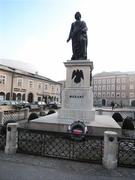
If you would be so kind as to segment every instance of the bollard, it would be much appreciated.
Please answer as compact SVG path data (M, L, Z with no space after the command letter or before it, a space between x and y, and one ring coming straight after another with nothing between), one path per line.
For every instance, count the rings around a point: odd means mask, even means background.
M40 109L40 116L45 116L46 114L44 110L43 111L43 106L41 106Z
M4 112L2 111L0 111L0 123L3 124L3 118Z
M103 115L103 110L102 109L98 109L98 115Z
M28 119L29 115L29 108L25 108L24 115L24 119Z
M43 106L40 107L40 112L43 112Z
M15 154L16 153L17 145L17 129L18 123L8 123L7 126L6 142L5 151L6 154Z
M117 137L117 133L115 132L109 131L105 131L104 134L104 148L103 163L104 167L108 169L113 169L117 167L117 158L118 146Z

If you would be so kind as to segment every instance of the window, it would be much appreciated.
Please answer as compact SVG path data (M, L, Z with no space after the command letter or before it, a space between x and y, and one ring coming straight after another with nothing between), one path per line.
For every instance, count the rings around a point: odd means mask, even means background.
M39 95L38 100L38 101L42 101L40 100L42 99Z
M114 84L115 83L115 79L114 78L110 81Z
M29 88L33 88L34 84L33 80L29 80Z
M130 84L130 89L133 90L134 89L134 85L132 84Z
M103 85L102 88L102 90L106 90L106 85Z
M126 79L124 78L122 78L122 83L126 83Z
M94 80L94 84L97 84L97 80Z
M117 83L120 83L120 78L117 78Z
M97 86L94 86L94 90L97 91Z
M105 78L104 80L103 78L102 83L105 84L106 82Z
M107 97L110 97L110 92L107 92Z
M104 91L102 94L102 97L105 97L106 95L106 93Z
M110 90L110 85L107 85L107 90Z
M120 97L120 93L116 93L116 97Z
M120 85L117 85L117 90L120 90Z
M101 80L98 80L98 84L101 84Z
M47 84L45 84L45 90L49 89L48 88Z
M125 98L126 96L126 95L123 91L121 94L121 97Z
M131 81L129 82L131 82L135 81L134 80L133 76L132 78L131 76L129 80Z
M112 92L111 95L111 97L115 97L115 92Z
M126 88L125 84L124 86L123 84L121 87L122 90L125 90Z
M115 90L115 85L111 85L111 90L115 91L113 90Z
M107 79L107 84L110 84L110 79Z
M0 75L0 84L6 84L6 76L4 75Z
M98 93L98 97L101 97L101 93Z
M38 82L38 89L41 89L42 85L41 81L39 84Z
M98 86L98 90L100 91L101 90L101 86Z
M134 97L134 93L132 92L128 95L132 98Z
M23 79L21 78L17 78L17 86L22 87Z

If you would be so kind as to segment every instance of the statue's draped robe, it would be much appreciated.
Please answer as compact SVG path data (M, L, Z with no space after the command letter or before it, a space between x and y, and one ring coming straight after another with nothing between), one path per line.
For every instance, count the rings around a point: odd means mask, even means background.
M76 22L72 23L70 32L69 37L71 40L72 38L72 48L73 54L71 59L73 60L86 59L87 59L87 27L85 22L83 21L74 21Z

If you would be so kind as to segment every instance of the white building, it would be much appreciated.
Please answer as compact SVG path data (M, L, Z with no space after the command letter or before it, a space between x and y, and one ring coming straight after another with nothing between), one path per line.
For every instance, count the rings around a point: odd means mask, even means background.
M124 72L126 73L118 72L101 72L103 73L99 73L93 76L93 86L94 104L96 106L110 106L112 101L115 103L116 103L121 106L135 106L135 72Z

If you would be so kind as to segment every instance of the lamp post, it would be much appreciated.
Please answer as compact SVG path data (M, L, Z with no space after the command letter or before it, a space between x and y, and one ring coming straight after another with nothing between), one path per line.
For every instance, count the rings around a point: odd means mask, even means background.
M114 102L116 105L116 80L117 78L115 74L115 102Z
M13 100L13 85L14 81L13 83L15 70L14 68L9 68L12 70L11 83L11 89L10 100Z

